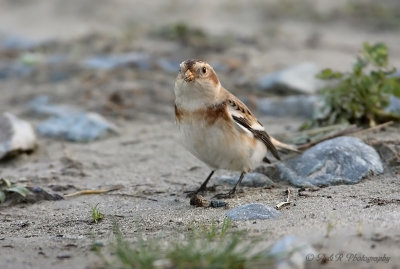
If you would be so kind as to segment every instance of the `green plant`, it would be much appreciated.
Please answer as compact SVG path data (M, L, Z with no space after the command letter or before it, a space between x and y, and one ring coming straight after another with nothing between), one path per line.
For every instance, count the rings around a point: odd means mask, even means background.
M159 245L152 242L151 243L147 243L140 237L135 248L127 242L124 238L118 226L114 224L114 234L116 238L115 254L117 258L118 268L141 268L145 269L150 268L154 268L154 263L158 260L161 253L161 250ZM114 262L108 264L107 268L112 268L114 263Z
M160 240L154 240L150 239L146 241L139 237L137 243L133 244L129 244L123 237L117 225L115 225L114 232L117 241L114 250L116 260L106 261L106 267L111 268L200 268L264 268L272 265L275 260L265 248L260 248L256 240L245 239L243 232L229 232L230 224L229 220L225 220L222 225L213 224L209 226L198 226L192 225L189 231L181 241L176 240L160 243Z
M205 32L202 29L194 27L188 26L187 24L179 22L174 24L168 25L164 27L160 30L160 35L166 39L175 40L182 43L186 45L190 45L195 44L200 42L201 43L205 42L209 38Z
M182 45L197 49L214 49L218 51L224 50L228 45L232 44L235 40L233 36L227 34L219 36L210 35L206 31L201 28L195 27L182 22L175 23L166 25L155 32L156 35L162 38L180 43Z
M19 195L23 197L27 197L26 196L29 192L29 190L23 186L11 183L9 180L2 178L0 180L0 203L6 202L7 194L14 193Z
M322 115L312 121L304 125L305 129L310 127L323 126L341 123L348 123L361 125L368 124L371 126L391 120L400 121L400 115L384 111L389 104L389 100L392 95L400 97L400 86L398 78L391 76L396 70L388 68L388 52L385 43L379 43L372 45L364 42L363 49L357 58L350 73L344 73L327 69L322 70L316 77L325 80L333 80L333 86L325 88L322 92L325 104L323 108Z
M91 210L92 210L92 218L93 222L97 223L104 219L104 214L101 213L98 208L98 203L95 207L94 205Z
M363 225L362 221L359 221L357 228L357 236L362 237L363 233Z
M334 223L330 221L328 221L326 229L326 232L325 237L328 238L329 238L332 231L335 227Z

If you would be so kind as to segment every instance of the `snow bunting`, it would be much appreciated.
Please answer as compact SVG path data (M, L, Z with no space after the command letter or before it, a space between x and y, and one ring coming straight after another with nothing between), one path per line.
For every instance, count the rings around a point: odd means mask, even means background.
M198 60L188 60L180 63L180 70L175 82L175 112L176 120L183 138L183 144L192 154L205 163L213 170L195 193L206 190L206 186L216 169L224 169L242 172L240 178L232 190L227 194L219 196L227 198L232 196L246 173L255 168L266 156L268 149L276 159L280 159L276 146L291 150L297 150L293 147L280 142L268 135L263 126L256 118L246 105L222 86L214 70L208 63Z

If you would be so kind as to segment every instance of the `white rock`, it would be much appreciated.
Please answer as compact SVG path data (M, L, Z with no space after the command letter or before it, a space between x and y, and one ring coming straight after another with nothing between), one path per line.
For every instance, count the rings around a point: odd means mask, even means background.
M305 268L305 264L309 261L313 261L317 256L317 254L313 247L307 242L300 239L292 235L288 235L281 239L273 245L269 253L277 259L277 260L274 268L283 269L301 269Z
M12 153L20 151L28 151L33 150L36 146L37 141L35 132L31 124L18 118L10 113L4 113L0 118L0 159Z
M258 80L258 85L262 90L267 91L276 91L282 94L297 93L310 94L314 94L318 90L324 87L327 84L322 80L315 77L320 72L320 68L316 65L312 63L306 62L274 73L263 76Z

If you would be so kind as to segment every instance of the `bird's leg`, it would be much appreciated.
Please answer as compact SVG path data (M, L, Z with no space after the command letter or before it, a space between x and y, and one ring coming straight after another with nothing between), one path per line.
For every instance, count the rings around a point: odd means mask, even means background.
M229 193L232 195L236 192L236 189L239 184L240 186L240 184L242 181L244 177L245 173L246 172L242 172L240 176L238 181L233 188Z
M234 195L236 191L237 186L241 183L243 179L245 174L247 173L243 172L242 172L239 178L239 179L235 185L232 190L227 193L223 193L215 195L213 198L221 199L222 198L232 198Z
M189 197L195 194L199 194L197 193L202 192L206 191L206 187L208 183L215 171L216 170L212 170L211 172L206 179L196 191L189 191L187 196Z
M197 193L201 192L206 191L206 186L208 183L208 182L211 178L215 171L216 170L212 170L211 172L206 179L202 184L198 190L195 192Z
M271 164L271 162L266 156L263 158L263 162L265 162L269 164Z

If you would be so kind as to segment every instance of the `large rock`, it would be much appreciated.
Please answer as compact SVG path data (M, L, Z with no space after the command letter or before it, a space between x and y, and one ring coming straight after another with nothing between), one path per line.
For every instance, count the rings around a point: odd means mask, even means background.
M53 116L58 116L70 114L75 113L82 112L82 111L76 108L70 106L64 105L60 105L52 104L49 97L45 95L40 95L35 98L28 103L28 107L30 111L38 115Z
M12 154L19 152L24 152L33 150L36 146L37 141L35 133L31 124L18 118L12 114L6 113L0 117L0 159Z
M84 61L83 63L84 67L95 69L109 70L121 67L134 67L139 69L146 70L150 69L151 65L150 61L150 57L148 54L136 52L130 52L130 53L110 55L103 55L95 56Z
M244 176L244 177L241 183L241 186L252 187L271 187L275 185L271 180L270 178L263 174L259 173L249 173ZM221 184L233 186L237 183L239 179L239 175L235 176L222 175L217 180L217 184Z
M270 116L285 117L297 117L312 118L317 107L318 101L319 100L317 96L303 95L294 95L296 96L265 98L261 98L256 101L256 105L257 111L261 114Z
M32 74L34 70L34 67L30 66L17 62L11 62L9 63L0 63L0 80L13 78L17 78L26 77Z
M339 137L321 143L307 150L298 157L290 160L284 163L277 164L277 168L280 174L281 179L289 182L294 185L299 187L308 186L325 186L341 184L353 184L357 183L362 179L370 175L377 175L383 173L383 165L379 156L375 149L361 141L360 139L352 137Z
M289 94L293 93L312 94L325 86L325 82L315 77L320 72L320 68L314 64L308 62L296 66L290 67L286 69L270 74L263 76L258 80L258 86L261 90L266 91L275 92L281 94Z
M274 268L281 269L300 269L305 268L306 262L317 260L317 254L315 250L309 243L298 238L292 235L288 235L281 239L272 246L269 253L276 260Z
M7 35L0 38L0 51L26 50L33 49L37 47L42 44L45 44L50 41L42 40L35 40L29 39L25 37L14 35Z
M117 128L97 113L90 113L82 112L80 113L64 114L50 118L40 123L37 127L38 132L43 135L55 138L78 142L88 142L103 137L110 131L117 132Z
M275 209L271 207L269 207L263 204L255 203L250 203L252 204L248 204L236 207L232 209L227 212L227 217L232 220L236 221L241 220L258 220L269 219L277 217L281 213Z
M82 111L81 109L66 105L52 104L48 96L38 96L31 101L28 105L30 111L36 114L41 115L54 116L42 122L37 127L37 131L42 135L65 140L79 142L88 142L102 137L106 135L110 132L118 133L117 127L115 126L100 115L96 113Z

